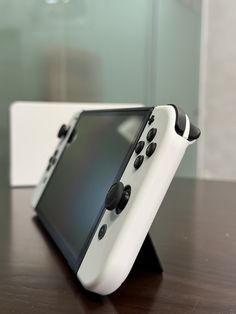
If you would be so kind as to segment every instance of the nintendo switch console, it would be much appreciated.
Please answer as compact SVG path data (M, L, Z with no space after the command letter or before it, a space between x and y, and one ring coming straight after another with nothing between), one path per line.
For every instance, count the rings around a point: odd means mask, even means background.
M200 130L191 123L188 117L181 109L174 105L162 105L164 106L94 111L85 111L74 116L68 125L62 125L58 134L60 140L35 191L33 198L33 205L41 221L54 240L81 283L86 289L105 296L115 291L124 281L131 269L175 173L187 147L196 141L200 134Z

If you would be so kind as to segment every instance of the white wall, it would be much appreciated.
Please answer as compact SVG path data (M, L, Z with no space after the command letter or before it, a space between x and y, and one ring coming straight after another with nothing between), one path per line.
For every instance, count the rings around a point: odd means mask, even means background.
M200 102L200 113L201 119L202 137L200 142L198 170L201 177L215 179L232 180L236 180L236 0L209 0L204 2L204 14L202 34L203 45L202 46L202 72Z

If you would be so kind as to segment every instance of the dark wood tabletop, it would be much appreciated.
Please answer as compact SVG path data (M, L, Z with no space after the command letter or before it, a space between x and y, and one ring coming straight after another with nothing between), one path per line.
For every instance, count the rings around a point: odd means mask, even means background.
M186 179L175 179L172 184L153 224L152 231L164 270L163 274L147 269L133 271L121 287L114 293L109 296L103 297L90 293L84 290L47 234L35 218L35 214L30 205L32 189L10 189L4 184L0 184L0 314L11 313L101 313L177 313L236 314L236 183L216 182Z

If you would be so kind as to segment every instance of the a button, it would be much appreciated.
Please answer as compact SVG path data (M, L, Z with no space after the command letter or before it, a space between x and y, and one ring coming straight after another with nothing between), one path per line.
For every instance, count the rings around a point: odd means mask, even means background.
M137 145L136 146L135 150L136 154L139 154L142 150L145 144L145 142L143 141L139 141Z
M156 148L157 144L153 142L154 143L150 143L146 150L146 156L149 157L153 154Z
M150 129L147 135L147 140L150 142L153 140L157 132L157 129L155 128L151 128L153 129Z
M153 114L149 119L148 122L149 126L150 125L154 122L155 118Z
M142 155L141 155L137 157L134 162L134 168L136 169L140 168L140 167L142 164L144 160L144 156Z
M98 239L101 240L104 236L107 230L107 225L105 224L103 225L102 225L98 233Z

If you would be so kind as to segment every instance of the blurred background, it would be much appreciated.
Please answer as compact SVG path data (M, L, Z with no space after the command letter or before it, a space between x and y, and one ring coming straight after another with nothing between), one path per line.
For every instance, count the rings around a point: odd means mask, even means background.
M180 105L202 130L202 136L198 144L189 149L178 171L179 176L232 180L236 179L236 167L234 147L234 136L236 132L234 99L236 92L234 86L236 78L236 46L233 39L236 28L236 2L232 0L223 1L217 0L48 0L0 0L0 160L4 166L2 171L8 172L9 162L9 129L8 110L11 103L17 100L44 101L104 102L142 103L146 105L173 103Z

